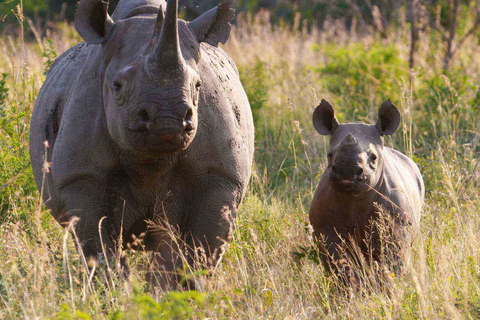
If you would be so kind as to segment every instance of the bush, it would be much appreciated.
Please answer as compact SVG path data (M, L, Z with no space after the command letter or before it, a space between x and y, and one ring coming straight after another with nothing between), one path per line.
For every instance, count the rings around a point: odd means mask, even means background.
M332 105L341 107L342 113L338 114L339 121L371 121L376 119L376 111L382 102L390 99L397 104L401 101L402 89L402 79L408 79L408 63L399 57L398 48L392 45L374 44L368 47L361 43L353 43L346 45L340 45L333 42L315 46L314 51L322 53L325 57L324 65L312 68L317 72L320 83L325 86L326 90L336 96L335 101L331 101ZM375 118L371 119L372 114Z

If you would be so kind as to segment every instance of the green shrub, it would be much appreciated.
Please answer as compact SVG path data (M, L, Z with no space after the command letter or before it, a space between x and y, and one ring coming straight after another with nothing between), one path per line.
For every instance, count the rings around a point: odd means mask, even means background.
M268 100L269 86L269 79L265 62L258 59L253 66L243 66L239 67L240 78L243 86L248 97L253 115L254 121L256 127L260 127L260 113Z
M325 64L318 67L312 67L318 74L318 79L328 92L336 96L335 101L330 101L334 107L338 106L342 112L338 114L339 121L368 121L370 114L376 115L376 111L383 101L390 99L398 104L401 100L402 90L402 79L408 79L408 63L399 57L398 47L391 45L384 45L380 43L376 43L368 47L362 43L351 43L347 45L341 45L331 42L326 44L317 45L313 49L325 56Z

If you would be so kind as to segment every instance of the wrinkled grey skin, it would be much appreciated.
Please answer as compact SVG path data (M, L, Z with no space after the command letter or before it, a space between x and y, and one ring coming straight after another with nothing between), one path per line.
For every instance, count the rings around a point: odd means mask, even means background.
M76 15L76 28L85 41L68 50L55 61L37 98L31 125L30 145L32 165L38 188L43 190L43 199L57 221L65 225L74 218L80 218L74 230L87 257L96 257L101 251L98 225L103 216L102 237L108 252L114 252L120 240L128 242L145 231L144 248L154 251L150 279L156 285L167 288L179 280L172 272L180 266L179 251L188 249L175 245L165 229L171 230L192 249L193 245L203 247L210 264L214 263L234 221L236 211L245 193L250 176L254 145L254 131L251 110L234 62L217 45L228 38L234 13L234 1L226 0L222 4L190 23L177 19L177 5L175 0L169 0L168 5L162 0L121 0L111 19L106 12L106 5L98 0L81 0ZM44 173L45 150L50 169ZM156 228L146 226L148 220L156 222Z
M376 125L369 125L361 123L339 124L334 115L334 109L323 99L313 114L313 122L316 129L321 135L331 135L328 157L328 165L319 182L310 210L309 218L316 236L324 242L321 246L322 259L326 267L337 274L346 283L359 283L358 275L352 268L351 261L358 261L359 257L352 254L350 250L345 248L345 243L354 245L361 249L363 257L368 261L382 262L381 250L385 250L387 257L392 261L385 261L397 272L401 272L402 256L411 244L412 234L419 232L420 217L424 198L424 184L419 170L413 161L398 151L384 146L383 135L390 135L396 130L400 122L400 114L389 100L382 105L379 111L379 118ZM384 245L379 238L378 222L381 218L379 210L387 215L392 244Z

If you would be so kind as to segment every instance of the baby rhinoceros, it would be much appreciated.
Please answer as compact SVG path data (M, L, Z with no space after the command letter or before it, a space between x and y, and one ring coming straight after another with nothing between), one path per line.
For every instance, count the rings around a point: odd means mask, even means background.
M335 117L333 107L323 99L313 114L313 123L316 130L323 135L331 135L328 157L328 165L319 182L310 210L309 218L317 238L323 242L320 246L321 256L325 267L336 274L346 284L359 284L361 281L358 270L352 266L364 260L377 265L383 262L392 267L395 272L400 272L404 256L411 244L412 234L419 232L420 215L424 199L424 185L419 169L413 161L403 154L393 149L384 146L383 136L393 134L400 124L400 113L389 99L380 106L378 122L374 125L359 123L340 124Z

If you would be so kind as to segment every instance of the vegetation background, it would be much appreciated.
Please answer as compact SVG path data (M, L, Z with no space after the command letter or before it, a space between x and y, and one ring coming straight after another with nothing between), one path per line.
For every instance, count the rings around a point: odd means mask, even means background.
M62 10L61 0L1 0L0 6L0 145L0 319L180 319L184 318L241 319L478 319L480 315L480 98L479 2L470 0L412 1L337 0L333 1L303 0L294 1L274 0L238 1L240 11L230 39L224 48L236 62L253 111L256 128L256 150L254 171L249 190L239 213L233 238L225 255L206 282L205 292L180 291L151 293L143 279L148 255L141 252L126 252L132 267L131 283L119 282L108 268L100 268L96 278L77 253L71 236L56 223L42 204L32 176L28 152L29 123L36 96L55 57L81 40L71 24L72 0ZM311 113L321 98L326 98L336 109L340 122L353 121L375 122L378 106L389 97L401 111L403 120L400 129L385 142L412 157L421 169L428 192L422 218L422 235L403 277L390 276L389 293L367 280L364 290L347 295L336 289L336 282L319 264L308 224L308 210L319 176L325 167L328 139L317 134L311 124ZM185 1L183 15L196 16L199 1ZM209 7L219 1L205 1L201 4Z

